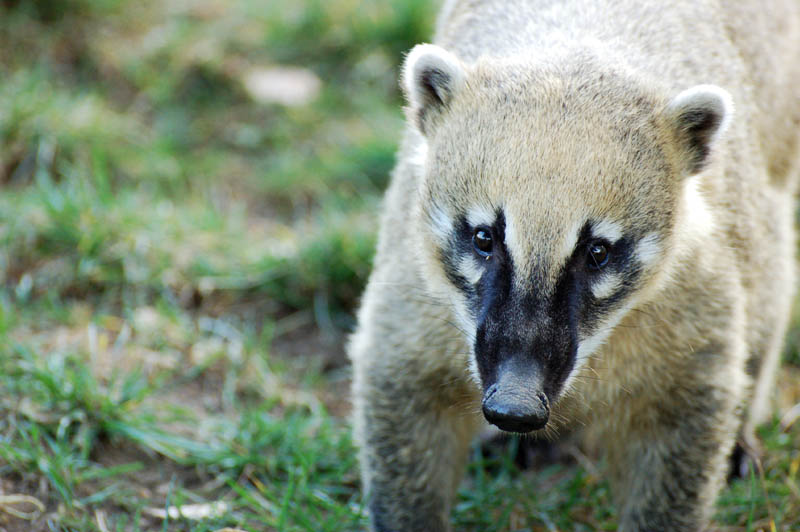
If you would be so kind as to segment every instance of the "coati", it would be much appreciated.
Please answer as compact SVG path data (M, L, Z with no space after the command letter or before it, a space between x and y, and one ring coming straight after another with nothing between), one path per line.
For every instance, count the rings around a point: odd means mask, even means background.
M687 0L665 3L630 0L448 0L440 13L434 43L419 45L407 55L401 80L407 99L408 126L385 200L375 262L348 351L353 364L354 425L372 528L377 531L448 531L451 507L473 436L487 421L505 431L545 436L577 426L605 448L622 531L697 531L707 526L737 437L747 441L769 412L769 399L794 291L794 198L800 164L800 3L795 0L739 1Z

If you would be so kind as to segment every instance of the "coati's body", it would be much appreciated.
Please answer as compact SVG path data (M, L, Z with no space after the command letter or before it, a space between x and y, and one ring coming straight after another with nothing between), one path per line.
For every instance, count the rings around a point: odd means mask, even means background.
M405 74L410 124L385 202L376 260L351 344L356 431L373 528L382 531L445 531L471 439L487 418L508 431L554 433L562 427L583 427L607 450L622 530L699 530L708 522L737 434L746 439L769 412L769 398L794 290L794 196L800 165L800 4L795 0L762 2L512 1L447 1L438 23L435 45L419 46L407 59Z

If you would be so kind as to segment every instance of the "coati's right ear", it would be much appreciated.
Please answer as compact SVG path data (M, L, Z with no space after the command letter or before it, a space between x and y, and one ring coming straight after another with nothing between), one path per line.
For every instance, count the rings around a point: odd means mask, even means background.
M430 134L439 116L464 83L465 75L464 67L458 58L449 52L438 46L429 44L421 44L413 48L406 58L403 70L403 85L409 105L409 117L423 134Z

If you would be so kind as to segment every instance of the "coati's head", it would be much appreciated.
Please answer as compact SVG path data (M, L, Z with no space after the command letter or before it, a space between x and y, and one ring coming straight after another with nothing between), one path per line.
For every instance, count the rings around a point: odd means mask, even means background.
M452 303L454 313L473 350L473 373L483 388L483 411L488 420L506 431L525 432L546 426L551 405L569 388L576 371L599 347L622 317L666 279L679 254L713 228L698 176L714 159L714 149L733 112L729 94L716 86L701 85L673 95L584 50L572 51L559 58L524 58L517 61L484 58L469 66L439 46L419 45L409 54L403 71L409 118L421 136L419 156L419 211L416 216L421 262L429 287Z

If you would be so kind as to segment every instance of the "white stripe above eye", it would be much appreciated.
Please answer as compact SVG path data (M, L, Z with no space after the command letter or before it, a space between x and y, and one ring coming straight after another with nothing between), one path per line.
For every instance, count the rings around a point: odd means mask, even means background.
M621 238L622 234L622 226L616 222L608 220L602 220L592 225L592 233L595 238L602 238L613 244Z
M577 243L580 229L584 224L584 220L578 220L567 230L565 240L562 241L559 253L560 257L568 258L574 253Z
M614 294L621 286L621 279L617 274L609 273L605 273L602 277L592 284L591 289L593 296L597 299L604 299Z
M469 225L474 228L482 225L489 226L493 225L496 219L496 211L487 205L482 205L474 205L469 209L468 209L466 218Z

